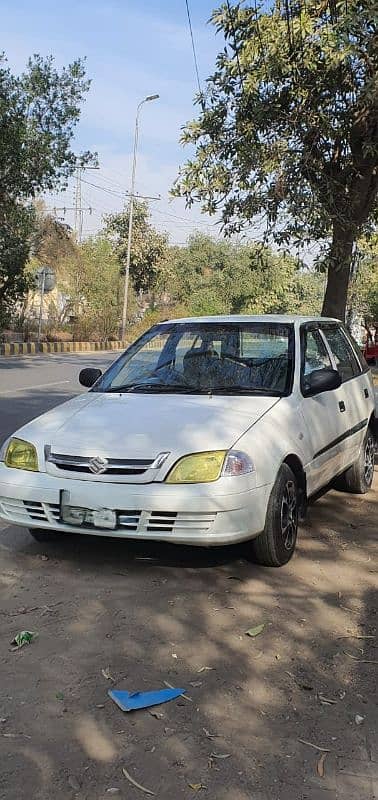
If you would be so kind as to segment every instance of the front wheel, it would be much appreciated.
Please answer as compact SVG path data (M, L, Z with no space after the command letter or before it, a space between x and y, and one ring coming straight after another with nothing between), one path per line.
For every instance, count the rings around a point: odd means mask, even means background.
M292 556L295 550L298 528L299 498L298 485L295 475L287 464L283 464L280 469L269 500L267 511L264 531L257 537L250 542L253 560L262 565L276 567L286 564Z
M363 494L369 491L373 482L375 458L375 440L372 430L368 428L358 459L353 463L341 477L341 482L340 487L350 493Z

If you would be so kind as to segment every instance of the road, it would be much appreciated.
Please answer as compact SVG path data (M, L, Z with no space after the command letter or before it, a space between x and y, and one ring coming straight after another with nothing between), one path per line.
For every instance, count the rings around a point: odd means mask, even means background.
M63 402L81 391L86 391L78 382L78 376L81 369L86 366L94 366L104 369L117 357L114 353L87 353L83 354L69 354L29 356L22 358L0 358L0 443L17 428L34 417L48 410L59 403Z
M144 793L129 782L122 769L162 800L189 800L196 796L216 800L371 800L378 797L376 780L377 755L376 722L373 695L377 661L376 638L376 541L378 509L377 474L374 489L367 497L328 493L310 509L306 525L302 527L297 553L286 567L273 571L250 564L242 547L208 551L144 543L70 537L39 546L26 531L0 522L0 797L9 800L102 800L113 795L136 800ZM115 354L84 354L0 360L0 442L24 422L80 391L76 378L81 366L110 364ZM106 695L111 685L133 691L161 688L165 682L185 688L187 696L156 709L156 717L146 710L124 715ZM38 639L18 652L9 645L18 630L37 631ZM246 630L264 622L265 628L255 639L245 636Z

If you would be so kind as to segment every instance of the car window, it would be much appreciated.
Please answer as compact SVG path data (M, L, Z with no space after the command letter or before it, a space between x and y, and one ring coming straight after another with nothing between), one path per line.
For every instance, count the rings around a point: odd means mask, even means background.
M323 325L322 328L335 360L337 369L341 375L342 383L360 374L361 369L353 350L341 328L334 325Z
M368 371L369 367L366 361L360 346L354 337L349 332L346 334L347 340L350 344L353 350L358 362L362 372Z
M137 351L132 359L123 364L111 382L114 388L121 386L126 382L131 383L135 381L140 381L152 373L151 372L159 366L160 359L169 338L169 331L159 334L152 339L146 341Z
M264 333L246 331L242 330L241 335L240 349L242 357L255 358L278 357L284 354L287 350L287 333L281 336L278 328L276 333L268 336Z
M175 368L179 371L183 371L183 360L185 355L187 351L195 348L196 347L203 347L203 342L202 337L197 332L188 332L177 341L176 349L175 353L174 364Z
M302 370L304 375L308 375L317 370L332 367L331 361L325 344L318 330L306 330L303 341L304 351L302 364L303 364Z
M262 322L184 322L158 325L148 331L115 362L96 384L93 391L115 391L119 389L137 391L165 391L196 393L210 392L271 394L277 397L291 392L294 358L294 326Z

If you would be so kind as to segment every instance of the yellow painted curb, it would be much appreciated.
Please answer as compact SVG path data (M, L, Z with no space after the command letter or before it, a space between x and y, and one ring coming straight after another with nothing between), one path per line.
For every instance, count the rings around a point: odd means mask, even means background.
M55 342L49 343L45 342L39 343L34 342L14 343L8 343L0 344L0 356L20 356L28 354L32 355L56 353L71 353L88 352L92 351L103 352L126 349L130 343L125 342L119 341L89 342Z

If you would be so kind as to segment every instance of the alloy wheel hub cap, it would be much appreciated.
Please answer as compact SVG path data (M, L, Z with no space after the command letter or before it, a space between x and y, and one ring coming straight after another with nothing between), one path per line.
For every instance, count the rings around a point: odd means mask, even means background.
M364 472L366 484L370 486L373 478L374 468L375 454L375 450L374 443L371 437L369 437L366 444L365 451L365 463Z
M297 499L297 495L295 485L293 481L288 481L285 488L281 506L281 533L283 540L285 549L290 550L292 549L295 542L297 527L298 516Z

